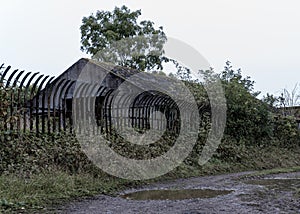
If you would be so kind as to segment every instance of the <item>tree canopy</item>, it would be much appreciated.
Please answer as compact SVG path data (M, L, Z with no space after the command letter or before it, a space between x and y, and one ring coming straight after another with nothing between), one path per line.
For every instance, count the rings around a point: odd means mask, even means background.
M157 29L154 26L154 22L147 20L138 21L138 19L141 14L141 10L131 11L127 6L122 6L121 8L115 7L113 11L97 11L96 13L82 19L82 24L80 28L81 32L81 50L92 55L92 58L101 61L114 63L119 65L143 70L158 69L162 69L162 62L166 60L163 56L163 46L167 39L162 26Z

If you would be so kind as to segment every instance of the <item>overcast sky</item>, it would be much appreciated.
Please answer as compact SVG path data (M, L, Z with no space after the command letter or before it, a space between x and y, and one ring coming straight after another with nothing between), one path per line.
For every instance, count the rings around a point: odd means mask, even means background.
M10 64L15 68L25 69L29 71L39 71L46 74L58 75L80 58L87 56L80 51L80 24L83 16L87 16L99 10L111 10L116 6L126 5L133 10L142 9L141 19L153 20L157 26L163 26L167 36L179 39L189 44L198 50L210 63L217 71L221 71L226 61L231 61L235 68L242 68L243 74L251 76L256 82L255 89L260 91L264 94L268 92L278 94L282 88L291 89L300 79L300 1L296 0L189 0L182 1L158 0L125 0L121 1L95 0L82 1L68 0L0 0L0 63Z

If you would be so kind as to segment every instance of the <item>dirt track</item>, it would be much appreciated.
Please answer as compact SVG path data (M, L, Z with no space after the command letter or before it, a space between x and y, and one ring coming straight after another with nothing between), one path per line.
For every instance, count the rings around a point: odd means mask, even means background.
M242 175L249 174L249 172L244 173L239 173L224 175L203 177L187 179L180 179L175 181L155 184L138 189L133 189L118 193L121 195L128 193L142 190L165 189L203 189L226 190L235 190L229 194L212 198L201 198L181 200L130 200L119 197L112 197L101 195L89 200L85 200L71 203L59 209L61 213L114 213L171 213L191 214L204 213L300 213L300 196L295 193L300 190L300 172L270 175L259 177L246 178Z

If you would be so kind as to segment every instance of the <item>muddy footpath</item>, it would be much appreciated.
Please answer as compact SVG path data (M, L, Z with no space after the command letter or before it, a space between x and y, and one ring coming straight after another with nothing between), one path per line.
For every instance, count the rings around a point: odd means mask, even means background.
M117 197L112 197L104 195L97 196L91 199L87 199L70 203L57 209L56 213L94 214L145 213L155 214L160 213L172 214L176 213L185 214L216 213L300 213L300 172L276 174L272 175L256 176L246 176L252 173L250 172L223 175L200 177L197 178L183 179L149 185L138 189L129 189L123 192L119 192Z

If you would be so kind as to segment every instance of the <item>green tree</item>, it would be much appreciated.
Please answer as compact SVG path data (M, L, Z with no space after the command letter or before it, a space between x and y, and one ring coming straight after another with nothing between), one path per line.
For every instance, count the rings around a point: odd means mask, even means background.
M224 86L228 109L227 113L227 117L226 134L232 137L238 141L244 140L250 143L259 143L271 137L273 128L272 123L271 116L268 104L258 99L259 92L254 91L254 81L252 81L250 77L243 77L240 69L234 70L230 62L227 62L224 70L220 76Z
M131 11L127 6L122 6L121 8L115 7L113 11L97 11L95 15L91 15L82 19L82 24L80 28L81 32L81 50L89 54L91 54L93 59L101 61L115 63L119 65L143 70L162 69L162 64L166 59L163 55L163 46L167 39L162 27L155 29L153 21L145 20L138 22L138 19L141 14L141 10Z
M270 108L275 108L279 106L279 104L280 98L275 96L272 94L267 93L266 96L263 97L262 101L269 105Z

